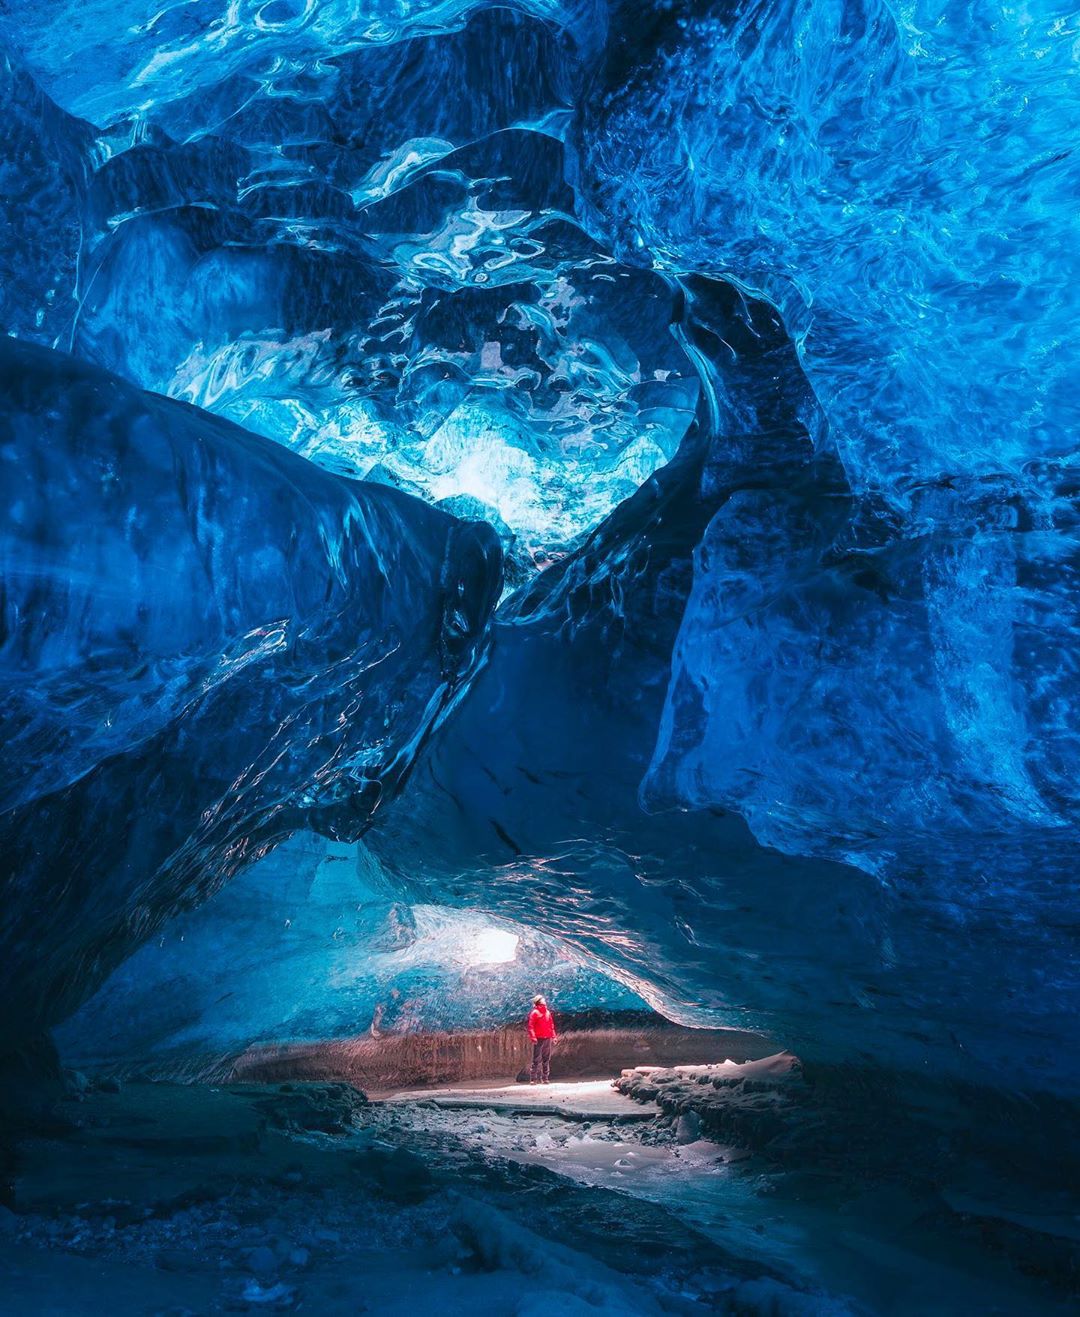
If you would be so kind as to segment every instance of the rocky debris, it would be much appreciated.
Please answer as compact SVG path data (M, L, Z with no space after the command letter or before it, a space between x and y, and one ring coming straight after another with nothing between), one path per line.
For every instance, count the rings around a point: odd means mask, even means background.
M549 1246L537 1237L540 1220L561 1243L558 1276L545 1274L545 1291L553 1307L567 1311L584 1295L594 1311L626 1311L632 1295L641 1292L640 1313L658 1313L657 1294L678 1299L693 1275L696 1287L715 1294L733 1282L716 1261L713 1246L657 1207L578 1185L538 1166L517 1166L422 1129L406 1127L401 1114L340 1093L337 1086L205 1088L127 1083L119 1097L88 1092L85 1125L62 1146L48 1138L31 1138L22 1145L16 1211L0 1215L0 1275L11 1260L19 1275L21 1311L35 1311L38 1293L66 1293L68 1278L113 1268L145 1298L114 1313L306 1311L318 1312L403 1311L403 1277L423 1311L437 1300L451 1311L515 1311L522 1294L530 1292ZM334 1136L306 1127L326 1106L361 1114L364 1124ZM202 1136L214 1130L224 1137L214 1152ZM262 1128L257 1144L245 1136Z
M149 1292L185 1295L190 1312L292 1310L303 1302L310 1283L313 1311L329 1311L320 1297L343 1269L362 1269L373 1255L411 1269L413 1250L426 1266L449 1264L441 1241L452 1240L452 1262L457 1262L461 1246L447 1228L447 1215L415 1188L425 1169L407 1152L399 1159L386 1149L375 1149L374 1161L382 1170L368 1177L356 1174L356 1162L367 1163L364 1153L323 1142L295 1146L304 1168L299 1185L282 1194L273 1177L274 1144L270 1140L209 1187L198 1184L202 1172L191 1158L180 1157L160 1142L150 1154L156 1163L176 1158L184 1163L181 1172L194 1187L140 1209L125 1200L108 1199L71 1206L41 1202L37 1211L8 1212L0 1221L0 1250L10 1243L24 1257L35 1252L62 1257L102 1260L141 1275ZM113 1181L142 1172L128 1160L123 1142L113 1143ZM145 1311L163 1311L160 1304L146 1306ZM190 1292L205 1296L192 1304ZM381 1177L385 1191L374 1192Z
M422 1159L403 1147L390 1148L373 1146L354 1159L352 1164L359 1180L372 1192L393 1202L404 1205L421 1203L433 1192L435 1181L433 1174Z
M345 1082L325 1083L285 1083L275 1087L259 1085L231 1085L227 1091L237 1096L254 1096L256 1108L265 1115L271 1127L294 1132L317 1132L329 1134L345 1134L357 1127L362 1111L369 1103L366 1093Z
M679 1278L678 1288L707 1293L730 1284L730 1274L746 1272L744 1259L731 1257L720 1242L702 1235L676 1215L624 1189L628 1182L623 1174L594 1181L589 1173L581 1177L588 1189L573 1184L584 1167L579 1158L586 1144L599 1148L616 1145L600 1159L609 1165L626 1143L646 1145L654 1121L627 1126L605 1119L574 1125L548 1115L427 1108L422 1104L375 1104L367 1122L380 1139L400 1141L439 1167L454 1166L454 1177L438 1178L433 1202L455 1201L455 1191L474 1191L535 1231L538 1222L545 1237L567 1242L618 1269L632 1271L647 1288L657 1273ZM502 1188L494 1192L492 1166L497 1163ZM710 1261L703 1270L697 1261L704 1252ZM613 1234L611 1210L614 1205L618 1224ZM470 1248L470 1262L483 1262ZM457 1233L468 1245L468 1231ZM570 1166L575 1168L569 1180L565 1173Z
M680 1115L675 1127L676 1141L681 1144L687 1144L697 1141L701 1136L701 1119L695 1111L689 1110Z
M821 1095L792 1064L740 1072L727 1068L666 1068L658 1074L628 1071L622 1080L662 1091L666 1129L652 1121L628 1128L601 1121L575 1127L561 1121L358 1101L359 1126L342 1135L277 1127L261 1104L296 1098L296 1090L126 1084L120 1096L91 1091L78 1111L87 1124L61 1141L48 1134L21 1143L14 1212L0 1211L0 1268L3 1312L98 1311L72 1302L72 1284L90 1285L96 1299L106 1276L111 1317L298 1311L332 1314L370 1311L408 1317L417 1312L604 1313L688 1317L706 1312L752 1314L845 1312L841 1295L819 1295L817 1243L790 1244L804 1232L808 1200L814 1199L818 1232L863 1252L872 1277L896 1284L894 1250L917 1243L939 1266L942 1236L972 1251L987 1236L1023 1268L1032 1260L1061 1287L1073 1275L1047 1247L1042 1200L1034 1199L1011 1238L990 1205L969 1195L948 1208L929 1194L902 1194L894 1183L865 1185L853 1203L799 1168L754 1162L729 1170L730 1152L677 1143L706 1123L697 1106L722 1100L752 1110L771 1094L788 1103L785 1120L808 1137L801 1151L824 1145L814 1125ZM666 1186L688 1173L687 1192L734 1189L703 1234L698 1202L684 1215L632 1190L659 1180ZM940 1311L1043 1311L1037 1304L997 1300L1000 1285L968 1302L972 1272L958 1270L966 1305ZM585 1164L614 1168L617 1191L576 1181ZM225 1153L207 1151L200 1129L228 1134ZM848 1227L873 1221L865 1244ZM916 1275L923 1254L909 1251L910 1268ZM676 1111L680 1093L699 1104ZM767 1152L796 1146L780 1138ZM1065 1218L1072 1205L1064 1200L1054 1209ZM773 1222L782 1244L769 1246ZM970 1217L971 1238L957 1230ZM654 1136L670 1146L649 1149ZM254 1147L246 1134L262 1129Z

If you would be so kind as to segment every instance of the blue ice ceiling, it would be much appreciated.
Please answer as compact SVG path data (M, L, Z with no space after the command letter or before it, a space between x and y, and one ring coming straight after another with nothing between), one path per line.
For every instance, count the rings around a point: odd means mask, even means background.
M296 833L367 844L410 902L462 907L548 935L682 1020L767 1027L812 1056L935 1065L967 1078L990 1079L1003 1020L1033 1088L1075 1085L1077 726L1076 420L1078 21L1063 5L844 3L305 3L47 6L11 0L4 6L0 317L12 338L0 361L5 789L3 978L25 1034L68 1016L134 950Z
M132 1057L191 1070L207 1069L253 1045L487 1027L525 1016L532 994L541 989L560 1013L586 1008L643 1010L642 999L533 927L494 919L479 911L408 902L359 842L348 845L301 833L246 870L197 911L179 917L132 956L56 1035L64 1056L77 1064L98 1065Z

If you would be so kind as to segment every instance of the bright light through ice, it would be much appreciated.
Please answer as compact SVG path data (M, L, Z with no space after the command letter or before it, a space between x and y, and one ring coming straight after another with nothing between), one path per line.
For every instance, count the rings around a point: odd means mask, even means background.
M499 964L511 961L515 958L519 941L518 935L496 928L485 928L476 933L471 950L471 961L474 965Z

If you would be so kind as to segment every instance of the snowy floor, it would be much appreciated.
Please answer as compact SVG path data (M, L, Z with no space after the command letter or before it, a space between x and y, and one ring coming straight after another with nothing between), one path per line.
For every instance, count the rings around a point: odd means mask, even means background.
M490 1155L445 1129L425 1130L422 1117L476 1119L471 1113L405 1105L363 1106L345 1084L201 1087L135 1083L115 1093L92 1091L67 1109L70 1126L23 1137L18 1143L13 1212L0 1207L0 1314L19 1317L159 1314L168 1317L235 1312L302 1311L329 1316L363 1313L473 1317L489 1312L525 1317L706 1313L759 1274L713 1256L710 1242L658 1207L573 1182L537 1164ZM585 1129L553 1117L533 1116L564 1129Z
M640 1127L624 1120L622 1106L615 1108L615 1120L596 1108L603 1105L587 1092L567 1092L562 1103L570 1116L544 1110L526 1099L514 1107L485 1105L482 1092L473 1090L460 1105L441 1104L433 1111L424 1098L416 1104L399 1095L370 1118L398 1140L406 1133L457 1141L484 1156L508 1158L523 1164L541 1165L584 1184L599 1186L666 1205L678 1216L711 1234L721 1216L721 1200L730 1193L730 1178L724 1170L749 1159L749 1153L703 1140L682 1147L669 1138L658 1139L653 1125L655 1112L646 1112L648 1121ZM564 1089L592 1089L593 1084L566 1085Z
M433 1089L404 1090L388 1095L383 1100L391 1104L430 1103L441 1109L483 1109L508 1113L520 1112L555 1115L574 1120L609 1119L632 1122L654 1120L659 1110L653 1103L639 1103L615 1091L609 1079L588 1081L554 1082L546 1085L516 1084L507 1085L499 1081L461 1083Z

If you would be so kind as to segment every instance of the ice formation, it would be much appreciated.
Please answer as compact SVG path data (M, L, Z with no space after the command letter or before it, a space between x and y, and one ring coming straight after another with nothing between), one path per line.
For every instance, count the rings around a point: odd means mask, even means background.
M297 827L319 827L334 837L356 836L400 784L418 747L478 657L477 643L500 585L498 545L487 526L456 520L392 490L331 476L280 447L185 405L148 395L62 355L9 341L0 364L5 429L0 443L9 503L4 529L3 733L6 751L2 844L7 910L3 930L7 1027L16 1040L63 1017L117 962L177 911L195 904Z
M407 905L464 906L572 949L582 992L634 992L681 1020L764 1026L809 1059L926 1067L973 1084L998 1085L1002 1036L1027 1089L1076 1095L1077 499L1074 452L1077 25L1061 7L854 3L434 2L37 3L9 0L0 16L6 105L0 314L10 338L1 366L4 743L2 983L10 1045L69 1015L128 954L293 832L366 843ZM252 872L199 916L207 956L235 945ZM341 1012L331 973L305 1009ZM367 1013L398 970L362 990Z
M204 1071L246 1048L284 1041L307 1042L498 1026L541 985L562 1013L585 1008L643 1009L642 1000L548 936L477 911L410 901L360 843L342 844L304 833L285 843L241 873L198 909L178 916L113 973L93 999L56 1032L58 1044L72 1064L94 1067L129 1057Z

